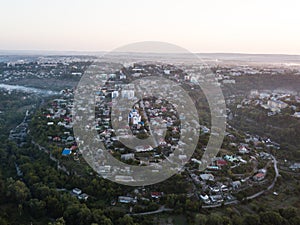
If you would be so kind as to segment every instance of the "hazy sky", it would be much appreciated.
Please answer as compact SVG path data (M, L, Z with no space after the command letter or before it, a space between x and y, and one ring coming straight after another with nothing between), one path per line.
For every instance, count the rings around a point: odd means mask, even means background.
M300 0L294 0L169 0L53 0L0 0L0 50L78 50L93 51L112 50L125 44L142 41L161 41L173 43L194 52L229 52L252 53L275 53L300 54Z

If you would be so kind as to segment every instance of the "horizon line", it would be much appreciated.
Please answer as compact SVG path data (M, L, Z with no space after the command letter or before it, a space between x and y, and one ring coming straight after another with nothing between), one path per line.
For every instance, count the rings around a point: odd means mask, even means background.
M75 56L77 52L77 55L98 54L103 54L111 52L123 54L129 53L142 54L189 54L189 53L193 54L218 55L227 55L225 54L232 55L264 55L285 56L300 56L300 53L259 53L237 52L158 52L128 51L124 51L116 52L118 51L100 50L93 51L85 50L10 50L0 49L0 56L11 55L54 55L58 53L61 55L68 55L65 53L71 53Z

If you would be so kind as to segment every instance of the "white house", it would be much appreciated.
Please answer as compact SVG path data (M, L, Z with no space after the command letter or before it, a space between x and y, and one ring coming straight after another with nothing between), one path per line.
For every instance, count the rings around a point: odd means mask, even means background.
M122 154L121 157L122 160L127 160L134 159L134 154L133 153L130 153L126 154Z
M214 181L214 176L211 174L200 174L200 178L205 181L209 180L210 181Z
M129 204L130 203L136 203L137 201L137 200L131 197L123 196L119 196L118 198L118 202L123 203Z
M131 99L133 99L135 96L135 91L133 90L122 90L121 93L122 98Z
M275 110L278 109L283 109L287 107L289 105L284 102L279 100L269 100L267 103L267 104L270 108Z
M295 112L293 115L294 117L299 118L300 118L300 112Z
M242 146L239 146L238 150L240 154L245 154L249 153L249 151L245 146L241 145Z
M152 151L153 150L152 146L148 145L144 146L138 146L134 149L136 149L136 152L145 152Z
M210 200L208 195L200 195L201 200L205 203L208 204L210 203Z
M79 188L75 188L71 191L75 194L78 195L82 194L82 192Z
M235 190L241 187L241 182L239 181L233 181L232 184L232 188Z

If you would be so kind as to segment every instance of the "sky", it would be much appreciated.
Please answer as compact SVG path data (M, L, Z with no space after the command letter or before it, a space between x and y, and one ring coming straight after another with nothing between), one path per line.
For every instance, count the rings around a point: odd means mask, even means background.
M39 50L62 51L109 51L127 44L143 41L161 41L178 45L192 52L203 53L253 53L276 54L300 54L300 0L183 0L67 0L0 0L0 50Z

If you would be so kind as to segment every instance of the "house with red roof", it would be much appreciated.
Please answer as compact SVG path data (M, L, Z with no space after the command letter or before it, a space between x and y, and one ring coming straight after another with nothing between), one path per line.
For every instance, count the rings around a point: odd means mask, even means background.
M265 173L259 172L261 173L257 173L257 174L253 176L253 179L256 181L262 181L265 177Z
M161 198L163 194L163 192L151 192L151 197L157 199Z
M225 166L227 165L227 161L222 159L216 161L217 166L222 166L220 167Z

